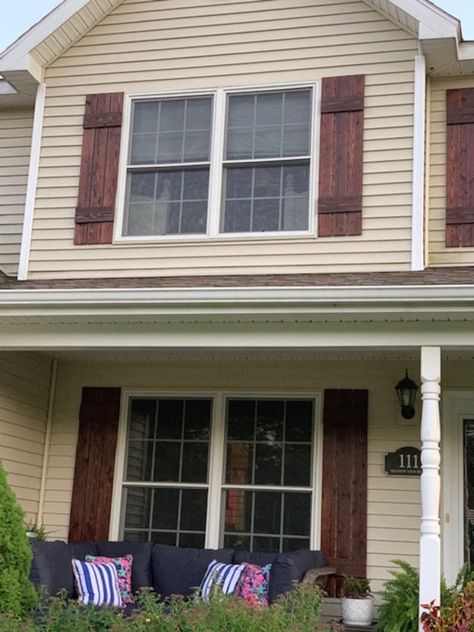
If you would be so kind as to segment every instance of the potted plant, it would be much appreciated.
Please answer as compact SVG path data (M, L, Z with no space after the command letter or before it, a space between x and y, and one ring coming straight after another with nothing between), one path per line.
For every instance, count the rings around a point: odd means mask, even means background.
M43 526L38 526L35 522L31 521L25 524L26 534L29 540L46 541L48 534L45 530Z
M345 625L356 626L370 626L373 620L374 610L374 599L370 589L369 581L365 578L351 577L346 577L343 583L341 593L341 606L343 622Z

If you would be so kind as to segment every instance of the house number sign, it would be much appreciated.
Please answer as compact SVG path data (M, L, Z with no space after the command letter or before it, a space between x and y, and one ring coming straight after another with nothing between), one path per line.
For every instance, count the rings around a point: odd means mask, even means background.
M418 448L406 446L398 449L396 452L389 453L385 455L385 472L390 475L397 475L418 476L422 474L421 465L421 454Z

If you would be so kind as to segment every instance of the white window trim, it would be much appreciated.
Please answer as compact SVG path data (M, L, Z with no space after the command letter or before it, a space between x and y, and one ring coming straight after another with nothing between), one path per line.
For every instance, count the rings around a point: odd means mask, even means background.
M211 437L209 447L209 479L207 484L198 486L208 488L208 494L205 543L206 548L221 548L221 530L223 515L221 497L224 480L225 429L226 402L227 398L247 398L310 399L314 401L314 426L311 483L312 502L310 532L310 550L320 550L322 483L323 431L322 422L322 396L320 391L275 392L269 391L236 391L178 390L122 389L114 474L112 501L109 532L109 540L119 540L122 528L122 493L126 462L128 415L131 397L173 397L188 398L196 397L212 399ZM181 484L172 483L173 488ZM197 487L194 483L189 487Z
M317 236L316 208L319 166L319 140L321 97L320 92L320 82L299 82L291 83L233 87L203 90L190 90L129 94L125 96L122 127L113 243L118 245L194 242L200 242L212 240L233 241L271 239L285 239L299 237L313 238ZM227 96L231 94L265 92L273 90L288 90L310 88L312 92L309 196L309 228L304 231L274 231L234 233L223 233L220 229L222 198L223 157L225 134L225 120ZM213 99L213 116L212 121L207 230L205 234L123 236L125 213L128 160L131 138L131 123L132 105L134 101L156 99L193 97L210 95ZM179 166L184 169L185 164Z

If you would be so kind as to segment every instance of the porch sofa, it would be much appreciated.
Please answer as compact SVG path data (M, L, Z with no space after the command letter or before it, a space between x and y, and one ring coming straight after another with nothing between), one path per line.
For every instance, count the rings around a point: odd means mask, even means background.
M182 548L161 544L121 541L66 543L62 541L42 542L32 541L33 557L30 575L31 581L51 596L63 590L69 598L76 598L72 568L72 558L84 560L87 554L111 557L119 557L128 554L133 555L132 588L134 592L146 587L151 588L164 599L174 595L189 595L199 586L209 563L214 560L226 563L239 563L246 562L262 565L272 563L269 588L269 604L273 603L279 596L291 590L294 582L301 582L306 574L312 580L319 575L326 575L325 563L323 553L318 551L299 550L286 554L255 552L227 549L202 549Z

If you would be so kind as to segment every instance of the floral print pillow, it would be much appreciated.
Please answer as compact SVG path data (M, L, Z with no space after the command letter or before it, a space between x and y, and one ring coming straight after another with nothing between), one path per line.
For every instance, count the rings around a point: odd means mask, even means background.
M237 596L243 598L251 604L259 606L268 605L268 599L271 564L268 564L262 567L257 565L250 564L246 564L246 567L241 577L234 593Z
M112 563L115 565L118 577L118 588L124 605L134 603L134 600L132 592L132 570L133 556L130 554L120 557L114 558L102 556L94 556L89 554L85 556L85 562L90 562L95 564Z

